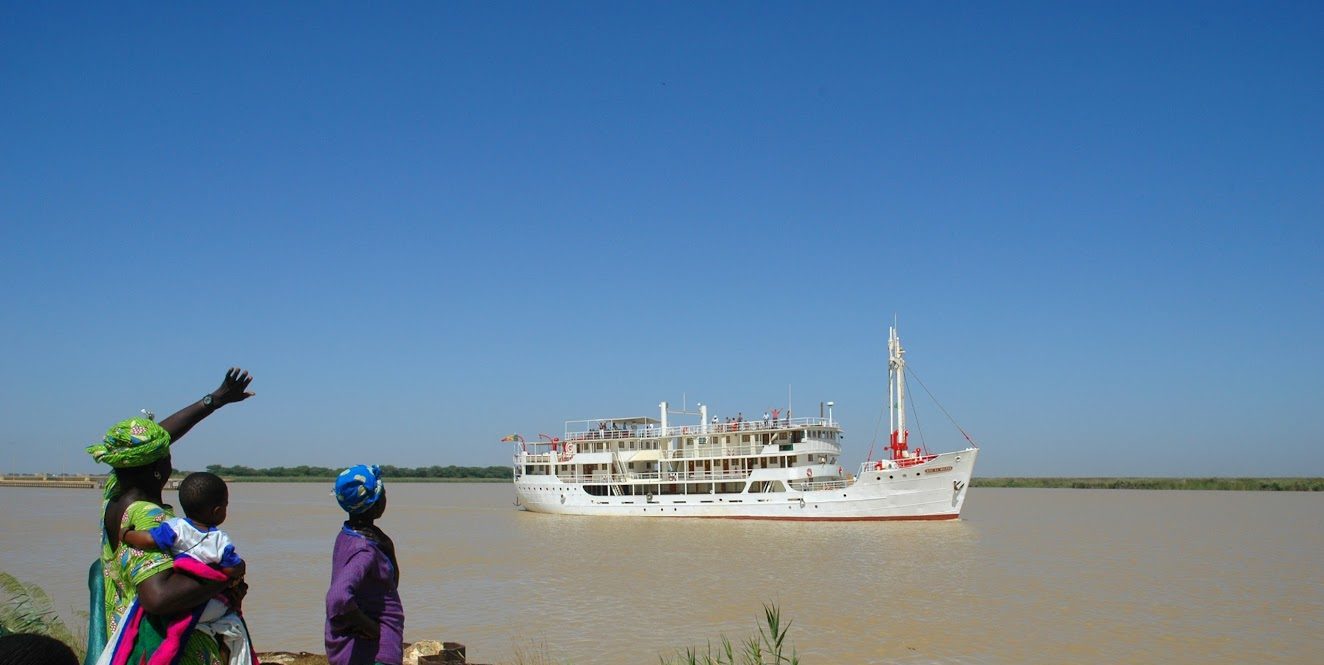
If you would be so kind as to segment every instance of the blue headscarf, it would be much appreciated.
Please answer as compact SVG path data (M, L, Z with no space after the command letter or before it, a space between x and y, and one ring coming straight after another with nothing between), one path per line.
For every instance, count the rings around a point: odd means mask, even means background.
M384 484L381 478L381 468L377 465L355 465L340 473L336 480L334 493L340 506L351 515L357 515L367 511L379 500L384 489Z

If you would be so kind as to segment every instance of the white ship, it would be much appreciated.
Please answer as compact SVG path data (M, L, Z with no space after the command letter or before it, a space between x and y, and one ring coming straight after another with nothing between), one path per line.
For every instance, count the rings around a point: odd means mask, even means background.
M659 417L602 418L567 422L563 438L543 434L536 443L514 434L502 440L515 442L514 479L517 506L529 511L555 514L798 520L943 520L959 518L978 451L968 434L969 448L936 454L909 447L906 423L906 371L904 353L894 327L889 330L889 419L891 436L886 459L868 459L852 472L840 462L842 432L828 402L818 417L793 417L772 411L763 418L709 419L707 406L701 404L697 413L672 412L667 402L659 404ZM698 416L693 424L672 424L670 415Z

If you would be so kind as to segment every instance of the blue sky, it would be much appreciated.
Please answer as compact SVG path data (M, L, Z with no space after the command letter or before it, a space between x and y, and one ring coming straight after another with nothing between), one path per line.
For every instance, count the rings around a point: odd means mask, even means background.
M468 3L161 5L7 5L0 10L0 303L6 313L0 332L0 470L94 470L81 448L144 406L164 416L215 387L230 364L251 369L257 398L219 412L180 444L175 466L385 463L403 465L507 463L503 434L557 432L565 419L655 414L658 401L706 401L720 417L784 405L789 384L798 415L834 399L852 463L864 458L886 395L886 324L897 315L913 369L983 447L979 475L1324 475L1324 214L1324 9L1317 3L849 3L765 3ZM917 400L924 440L937 449L962 443L928 398Z

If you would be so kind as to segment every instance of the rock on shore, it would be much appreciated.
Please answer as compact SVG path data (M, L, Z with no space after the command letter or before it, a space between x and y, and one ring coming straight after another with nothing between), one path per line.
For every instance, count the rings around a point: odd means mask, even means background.
M268 652L257 654L258 660L265 665L328 665L328 661L325 655L306 652L293 653L289 652ZM406 645L403 656L403 665L418 665L419 656L439 655L443 650L443 643L433 640L422 640Z
M328 665L328 660L324 654L313 654L306 652L293 653L289 652L265 652L256 654L259 661L265 665Z

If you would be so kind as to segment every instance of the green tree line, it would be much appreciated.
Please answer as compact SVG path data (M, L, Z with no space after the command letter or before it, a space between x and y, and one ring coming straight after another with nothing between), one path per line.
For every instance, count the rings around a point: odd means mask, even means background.
M971 478L971 487L1109 489L1164 489L1258 491L1324 491L1324 478L1313 477L1297 478L1035 478Z
M463 479L512 479L512 469L507 466L490 466L486 467L454 466L399 467L391 465L381 465L383 477L390 478L440 478ZM291 478L333 478L344 469L302 465L289 467L255 468L241 465L231 466L213 464L206 467L207 471L223 477L237 478L248 477Z

